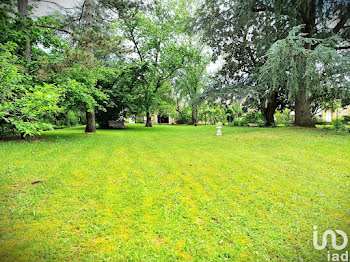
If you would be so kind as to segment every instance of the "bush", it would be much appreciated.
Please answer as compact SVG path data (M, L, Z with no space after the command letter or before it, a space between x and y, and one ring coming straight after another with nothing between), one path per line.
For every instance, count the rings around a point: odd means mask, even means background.
M260 127L264 127L265 125L265 120L261 119L257 119L255 122L256 125Z
M240 120L233 120L231 123L232 126L239 126L240 122Z
M67 126L74 126L79 124L79 117L77 113L71 110L69 111L68 112L66 116L66 120Z
M254 126L264 127L265 125L265 121L263 118L262 114L259 112L251 112L247 114L243 118L239 120L235 120L231 122L231 125L234 126L249 126L249 124L256 125Z
M9 124L4 121L0 120L0 138L3 137L10 136L14 134L15 133L14 126L13 126Z
M41 132L52 128L51 124L46 123L46 119L48 115L56 113L60 111L59 105L62 90L51 84L42 83L41 85L37 85L28 75L24 74L19 66L19 59L13 52L17 45L13 43L8 43L4 45L0 43L0 80L0 118L1 122L5 122L8 127L0 132L7 133L12 130L14 134L20 134L24 137L29 136L33 137Z
M266 126L265 125L265 121L261 113L259 112L250 112L245 115L245 117L240 121L244 121L242 122L247 124L245 125L251 124L256 125L260 127Z
M53 117L47 119L47 122L53 124L55 128L61 128L73 126L80 124L80 119L79 115L80 111L76 112L72 110L70 110L64 109L55 116L51 116Z
M335 119L332 121L333 125L333 129L337 131L345 131L345 132L349 130L346 127L342 118L338 118L336 119Z
M242 119L240 120L235 120L231 122L231 125L234 126L248 126L248 121L247 123L246 119Z
M291 115L291 111L290 109L286 109L282 111L283 112L277 111L275 114L275 119L276 124L280 124L284 125L288 127L293 123L293 119Z
M191 109L187 107L184 107L179 113L176 119L176 123L179 124L191 124L192 120L192 116Z
M142 115L137 115L135 120L135 124L136 123L144 124L144 116Z

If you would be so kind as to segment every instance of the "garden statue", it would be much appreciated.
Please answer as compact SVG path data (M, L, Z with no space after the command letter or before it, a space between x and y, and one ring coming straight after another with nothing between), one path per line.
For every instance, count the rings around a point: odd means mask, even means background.
M216 128L218 128L216 135L219 136L223 135L222 134L221 130L222 126L220 125L216 126Z

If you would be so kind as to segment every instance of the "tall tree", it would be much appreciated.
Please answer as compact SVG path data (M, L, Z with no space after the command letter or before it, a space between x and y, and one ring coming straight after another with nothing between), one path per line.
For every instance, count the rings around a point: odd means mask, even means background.
M120 14L120 25L123 35L132 45L134 52L129 58L129 60L138 63L146 68L140 78L143 79L143 83L135 86L134 90L142 101L141 103L142 111L146 113L146 127L152 127L151 116L156 110L157 102L165 83L174 78L180 68L184 66L188 59L190 51L182 39L181 33L184 32L183 7L179 9L175 1L162 2L158 1L153 1L148 4L147 8L139 9L126 10Z
M345 29L350 17L350 2L345 0L330 0L326 1L322 0L309 0L305 1L301 0L288 1L291 5L286 8L282 8L282 3L278 1L272 4L268 1L264 1L258 4L256 2L251 11L258 12L263 12L267 14L270 12L279 13L281 17L286 17L291 21L296 21L297 24L304 24L303 32L310 38L314 37L321 38L328 37L333 34L336 34L344 36L348 35L349 30ZM311 90L307 88L307 81L302 81L295 97L295 124L301 126L313 126L311 109L312 99ZM311 50L318 46L311 43L305 43L304 48ZM305 64L306 60L301 62Z
M68 48L64 49L63 56L60 60L53 61L47 67L48 71L53 68L56 74L51 75L51 81L57 82L65 88L66 94L70 98L66 101L70 106L73 105L83 107L86 113L86 124L85 133L96 133L96 125L95 112L97 108L103 110L102 104L106 104L107 98L103 90L98 84L104 78L110 62L120 55L121 51L119 39L111 39L109 15L106 12L104 5L95 0L84 0L77 8L67 10L62 8L64 14L58 18L58 26L49 28L54 28L57 32L66 34L68 39L67 44ZM71 83L70 87L67 83Z
M86 0L84 4L85 5L86 33L87 35L92 32L93 28L93 11L94 5L93 0ZM95 133L96 131L95 109L94 107L92 108L86 108L86 119L87 123L86 124L85 132L90 133ZM88 39L87 46L87 52L91 55L93 55L93 48L92 41Z
M285 100L283 83L278 90L269 86L262 86L257 84L259 67L265 62L265 53L275 41L286 37L291 28L297 25L305 24L304 32L310 37L325 38L334 34L349 37L348 25L349 17L349 2L345 0L295 0L283 1L279 0L271 1L266 0L260 1L253 0L243 1L218 1L206 0L199 17L200 27L204 30L206 38L212 47L216 56L222 56L225 62L221 72L226 85L233 85L232 92L248 98L259 107L264 115L266 121L271 122L271 117L278 106L284 106ZM317 98L301 85L294 102L290 106L295 107L296 115L296 124L304 126L312 125L311 118L311 106ZM315 48L310 45L304 48Z
M180 70L175 82L176 88L180 90L181 97L188 101L190 106L192 110L192 125L197 126L198 120L198 108L200 100L198 96L203 89L206 82L206 68L209 62L209 58L204 54L203 50L203 46L197 44L193 44L189 43L189 47L192 49L192 53L190 61Z
M300 95L300 90L304 89L318 98L318 102L322 103L333 102L335 99L346 98L350 92L350 61L348 57L340 54L336 49L339 38L335 37L328 39L324 39L310 38L306 33L300 33L304 26L300 26L293 28L287 37L274 43L267 53L267 60L260 70L260 84L264 85L267 84L273 89L278 87L280 83L284 83L287 96L292 100L298 100ZM311 49L305 48L307 45L316 47Z
M276 19L276 14L267 15L261 13L252 11L253 1L228 1L220 0L218 1L206 0L199 10L196 27L204 32L204 38L213 50L213 58L221 61L222 66L219 72L216 83L211 94L219 96L226 100L233 99L244 100L250 107L254 107L260 110L263 114L267 126L273 125L274 121L273 115L277 107L284 106L282 96L283 92L271 92L268 87L257 86L257 74L258 69L264 62L264 56L269 47L277 40L287 34L290 22L286 19L281 19L280 23L275 23Z

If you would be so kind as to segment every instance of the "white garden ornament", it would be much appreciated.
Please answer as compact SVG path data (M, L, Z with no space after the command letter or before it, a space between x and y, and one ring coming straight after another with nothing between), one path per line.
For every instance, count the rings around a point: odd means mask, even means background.
M221 136L222 135L222 131L221 130L222 126L220 125L216 126L217 130L218 129L216 133L217 136Z

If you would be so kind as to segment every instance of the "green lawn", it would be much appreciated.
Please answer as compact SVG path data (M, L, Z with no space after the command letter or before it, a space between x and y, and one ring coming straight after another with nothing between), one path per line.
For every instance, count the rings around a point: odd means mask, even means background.
M95 134L85 136L83 127L79 127L46 132L35 142L12 141L0 143L0 261L172 261L176 260L217 261L326 261L327 250L315 250L312 243L313 226L317 225L320 231L340 229L350 235L350 200L349 196L350 168L350 135L331 131L290 128L257 128L223 127L223 137L215 136L216 128L212 126L157 126L148 129L140 125L132 125L126 130L100 130ZM31 185L39 180L44 182Z

